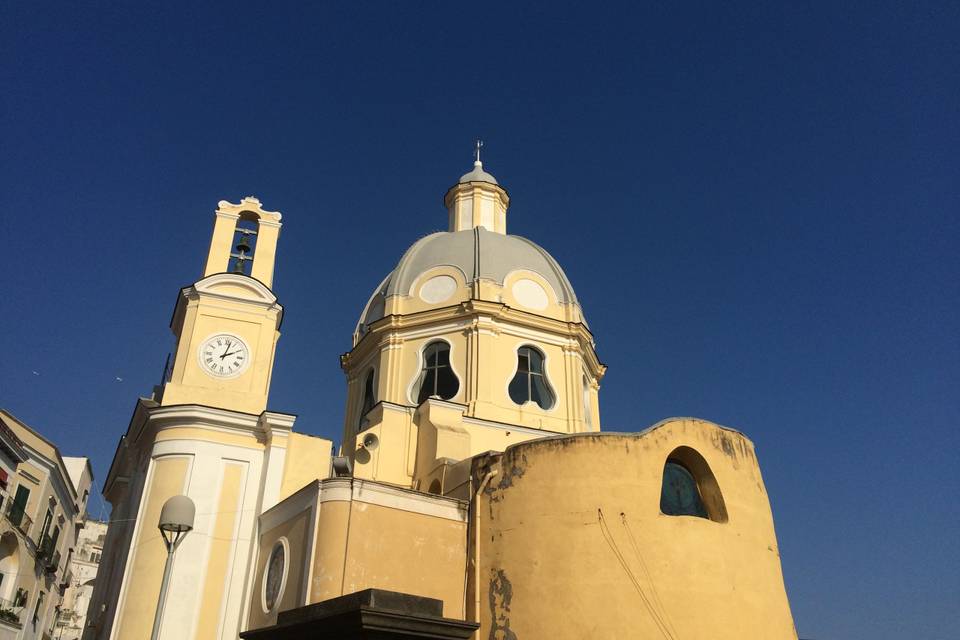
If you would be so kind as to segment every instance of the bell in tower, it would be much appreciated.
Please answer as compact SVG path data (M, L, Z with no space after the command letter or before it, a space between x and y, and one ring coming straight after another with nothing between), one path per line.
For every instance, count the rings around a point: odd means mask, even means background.
M236 274L248 275L245 267L245 263L250 262L254 259L253 250L257 233L257 221L241 217L235 230L235 234L238 238L235 248L236 252L231 254L234 264L232 272Z

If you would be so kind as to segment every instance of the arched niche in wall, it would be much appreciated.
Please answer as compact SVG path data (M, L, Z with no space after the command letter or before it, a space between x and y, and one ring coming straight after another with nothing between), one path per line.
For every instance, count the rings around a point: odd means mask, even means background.
M695 450L685 445L672 450L665 462L663 472L663 482L661 494L661 512L667 515L687 515L704 517L715 522L727 522L728 516L721 490L715 476L703 456ZM678 491L682 495L676 498L669 492ZM685 489L688 495L683 496ZM684 488L685 482L690 484Z
M0 581L0 597L8 601L13 600L13 591L17 581L20 565L20 545L17 536L11 531L6 531L0 538Z

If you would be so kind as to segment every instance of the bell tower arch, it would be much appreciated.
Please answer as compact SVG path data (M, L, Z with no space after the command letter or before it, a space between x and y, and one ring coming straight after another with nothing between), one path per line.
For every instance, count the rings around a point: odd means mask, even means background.
M272 287L275 257L282 217L279 212L265 211L257 197L247 196L237 204L221 200L215 213L214 227L207 259L204 269L204 277L230 271L232 266L234 273L250 275L268 287Z

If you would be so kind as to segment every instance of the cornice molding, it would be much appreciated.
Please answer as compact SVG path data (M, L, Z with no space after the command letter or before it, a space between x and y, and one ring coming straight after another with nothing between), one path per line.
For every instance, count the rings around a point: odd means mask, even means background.
M182 294L190 300L204 296L233 301L239 301L256 304L265 308L282 307L278 304L276 296L271 289L257 279L245 275L228 273L217 273L202 279L182 290ZM217 289L224 285L240 288L249 293L250 297L241 297L234 293L226 293Z
M368 330L352 350L341 356L341 367L348 371L356 361L365 361L375 351L394 348L405 340L445 330L458 329L513 334L523 337L546 339L555 344L568 346L572 340L593 377L600 380L606 372L606 366L601 362L596 354L593 336L588 327L582 323L562 321L513 308L505 304L475 299L470 299L459 304L402 315L388 315L369 325Z
M251 414L203 405L191 404L163 406L155 405L150 407L142 398L135 412L127 436L134 445L138 444L145 433L151 428L154 435L168 429L185 427L210 429L217 432L227 432L255 436L258 440L269 439L276 435L287 435L291 432L296 419L296 415L267 411L260 414Z
M458 522L466 522L468 518L468 502L461 500L402 488L375 481L352 478L328 478L320 482L319 502L357 502L401 510L423 515L437 517Z

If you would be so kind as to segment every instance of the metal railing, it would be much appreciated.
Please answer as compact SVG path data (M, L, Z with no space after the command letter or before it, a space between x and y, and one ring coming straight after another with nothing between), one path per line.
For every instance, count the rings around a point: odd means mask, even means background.
M56 542L51 535L46 534L36 541L36 558L42 565L47 573L54 573L58 570L61 558L61 552L55 548Z
M25 513L25 507L12 500L4 511L7 518L13 526L20 530L24 535L29 537L30 530L32 529L33 522L32 518Z
M23 605L17 605L12 601L4 599L0 599L0 621L21 625L21 616L24 609Z
M56 573L59 567L61 558L61 554L59 550L55 550L49 558L45 559L45 571L48 573Z
M51 536L47 534L43 534L36 542L36 557L41 558L48 556L52 551L53 541Z

